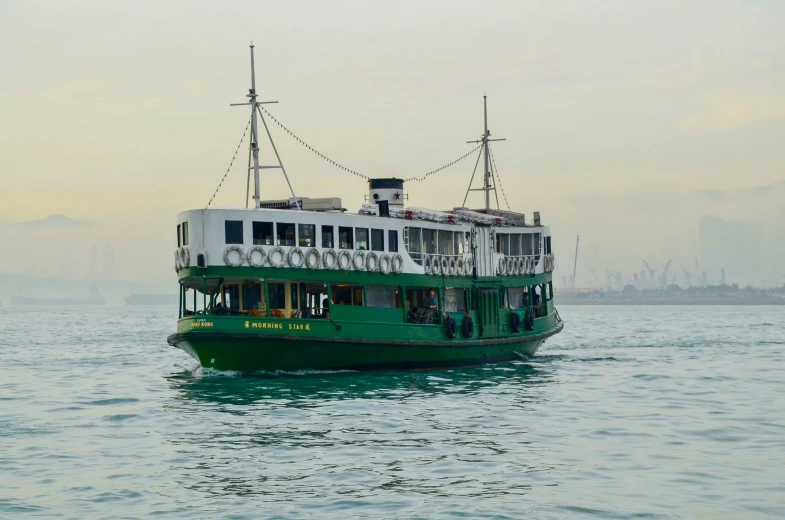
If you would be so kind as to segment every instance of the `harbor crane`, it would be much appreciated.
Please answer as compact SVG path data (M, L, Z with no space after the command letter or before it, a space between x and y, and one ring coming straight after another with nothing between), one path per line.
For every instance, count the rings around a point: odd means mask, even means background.
M603 286L603 282L601 281L593 268L594 267L589 266L590 271L593 276L597 281L599 285L600 288L604 287Z
M655 272L649 265L645 259L643 261L649 273L649 282L652 287L652 288L656 285L656 281Z
M692 286L691 277L691 275L689 271L682 265L681 265L684 275L685 286L688 287Z
M669 284L668 283L668 273L670 266L672 262L672 259L665 264L663 266L662 283L663 287L667 288Z

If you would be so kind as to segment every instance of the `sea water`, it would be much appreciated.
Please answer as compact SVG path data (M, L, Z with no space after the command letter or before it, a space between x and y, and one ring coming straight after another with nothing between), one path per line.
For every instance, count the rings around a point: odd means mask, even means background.
M785 518L785 311L780 307L560 307L565 332L549 340L535 358L506 364L441 371L355 373L239 374L201 370L187 354L166 345L166 336L175 330L176 310L159 307L53 308L0 308L0 517L87 518L431 518Z

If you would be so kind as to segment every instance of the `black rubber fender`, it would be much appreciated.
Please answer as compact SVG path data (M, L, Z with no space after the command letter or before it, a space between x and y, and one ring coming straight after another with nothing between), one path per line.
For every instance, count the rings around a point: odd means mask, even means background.
M510 329L512 333L516 333L520 332L521 328L521 320L519 314L514 311L510 315Z
M462 323L462 329L463 335L466 339L473 337L474 332L474 328L473 321L470 316L465 316Z
M446 336L447 334L448 339L455 339L457 336L457 325L454 318L450 316L447 316L444 322L445 326Z
M534 312L532 308L526 311L524 318L524 326L527 331L534 331Z

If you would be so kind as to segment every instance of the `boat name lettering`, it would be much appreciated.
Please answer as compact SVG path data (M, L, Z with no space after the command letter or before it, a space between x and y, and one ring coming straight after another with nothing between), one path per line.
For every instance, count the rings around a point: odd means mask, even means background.
M213 322L205 321L198 321L190 323L192 328L207 327L213 327L214 323Z
M283 323L253 322L249 321L245 321L245 328L266 329L270 329L283 330L285 324ZM304 324L288 323L288 330L304 330L311 331L310 324Z

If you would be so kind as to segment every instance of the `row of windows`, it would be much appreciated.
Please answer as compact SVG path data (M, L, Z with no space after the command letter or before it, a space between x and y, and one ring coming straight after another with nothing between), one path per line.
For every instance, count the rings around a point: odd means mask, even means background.
M495 245L497 253L502 253L508 256L518 256L541 255L541 233L531 234L533 233L525 234L496 233L496 241ZM549 248L550 242L550 237L546 237L546 248ZM550 253L547 250L545 254Z
M177 243L178 247L184 246L188 246L189 244L188 222L184 222L181 224L177 225Z
M407 227L407 250L411 253L413 258L420 258L422 253L426 254L457 255L468 252L469 246L469 233L462 231L456 232L452 231L415 227Z
M336 238L334 225L320 225L319 230L320 245L317 245L317 226L313 224L306 224L259 222L254 221L252 225L252 237L253 245L268 245L310 247L333 248L347 249L398 252L398 234L396 230L388 230L386 238L384 229L375 229L339 226ZM243 221L226 220L225 225L225 244L243 244ZM385 249L385 237L387 244Z

